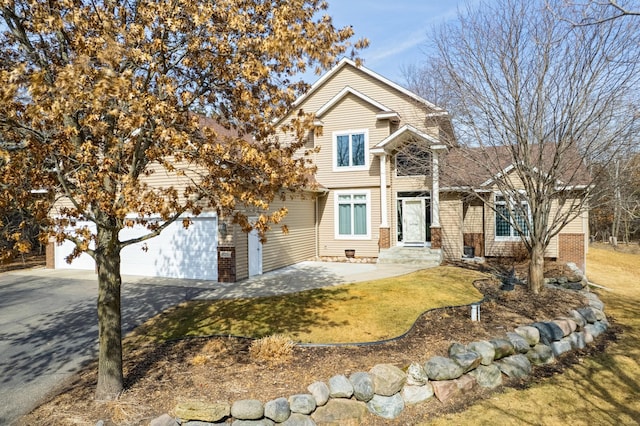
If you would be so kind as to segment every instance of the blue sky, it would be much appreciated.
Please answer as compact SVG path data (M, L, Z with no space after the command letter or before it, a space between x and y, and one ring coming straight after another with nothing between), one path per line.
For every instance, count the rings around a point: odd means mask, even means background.
M329 0L328 14L332 17L336 27L353 25L356 40L364 36L369 39L371 45L360 54L366 67L397 83L404 84L401 69L402 65L417 64L424 61L424 52L426 48L427 33L436 25L456 17L458 8L468 3L464 0ZM310 83L318 78L312 74L308 79Z

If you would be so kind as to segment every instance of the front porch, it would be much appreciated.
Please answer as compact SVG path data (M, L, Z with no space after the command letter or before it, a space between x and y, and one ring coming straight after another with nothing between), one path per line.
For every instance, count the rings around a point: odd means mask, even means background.
M419 266L423 268L432 268L440 265L442 261L442 250L438 248L424 247L397 246L386 249L381 249L379 255L377 263L382 264L402 264L415 266Z

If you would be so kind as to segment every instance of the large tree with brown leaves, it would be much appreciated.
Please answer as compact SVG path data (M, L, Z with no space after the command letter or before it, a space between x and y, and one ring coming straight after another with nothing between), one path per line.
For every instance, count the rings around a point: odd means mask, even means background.
M322 0L187 0L153 1L63 0L1 0L0 101L0 208L28 203L40 219L48 218L49 232L60 242L67 239L75 243L74 257L83 251L94 257L98 272L99 371L96 398L113 399L123 390L120 297L120 251L126 246L155 236L173 221L208 210L232 216L244 227L256 226L263 231L286 212L267 213L269 203L282 188L301 189L308 174L304 157L293 156L302 144L280 144L273 136L272 119L283 114L305 86L295 75L310 68L320 71L333 65L348 49L362 47L366 41L350 44L351 28L335 29L329 16L320 16L328 6ZM44 199L35 204L29 192L35 188L51 188L59 197L55 218L48 212L52 206ZM162 187L150 185L146 178L158 172L173 174L182 185ZM121 242L119 230L137 224L148 226L147 236ZM301 140L309 121L303 114L288 129ZM205 112L232 132L221 132L219 127L206 125L194 111ZM65 231L78 220L93 221L96 230ZM264 212L256 224L250 224L241 212L245 208ZM161 215L162 223L147 220L151 214Z

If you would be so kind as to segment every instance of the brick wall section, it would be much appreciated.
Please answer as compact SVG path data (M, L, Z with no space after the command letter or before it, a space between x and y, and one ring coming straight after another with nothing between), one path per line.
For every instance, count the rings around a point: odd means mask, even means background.
M385 249L390 248L390 228L386 227L381 227L379 230L380 234L379 239L379 249Z
M49 242L46 246L45 259L46 257L45 267L48 269L55 269L55 242Z
M558 239L559 248L558 253L558 261L563 263L572 262L576 264L578 268L585 272L585 257L584 234L559 234Z
M218 247L218 282L229 283L236 281L236 262L235 247Z
M442 231L440 227L432 227L431 230L431 247L435 249L441 249L442 247Z

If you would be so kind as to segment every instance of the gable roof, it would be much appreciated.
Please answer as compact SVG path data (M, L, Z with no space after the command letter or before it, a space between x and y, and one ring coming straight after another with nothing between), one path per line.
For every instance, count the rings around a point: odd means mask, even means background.
M316 118L320 118L325 113L340 101L340 100L349 95L353 95L357 97L367 103L377 108L384 113L394 113L394 111L390 108L354 89L349 86L345 86L342 90L326 103L319 108L315 113Z
M399 144L407 140L418 140L426 143L433 147L436 146L440 146L440 141L436 138L424 132L423 132L411 125L407 124L397 130L373 147L370 152L374 154L379 154L390 153Z
M450 150L444 157L441 172L441 186L443 190L466 189L489 189L495 181L513 172L516 167L510 146L492 146L481 148L457 147ZM566 189L582 189L591 183L591 178L582 158L576 148L570 146L563 154L558 167L558 185L568 185ZM557 144L532 145L531 154L534 158L541 156L541 164L534 164L534 171L547 170L552 167L552 162L556 153Z
M396 90L420 103L437 112L446 113L446 111L414 93L369 69L363 66L358 66L355 61L348 58L343 58L331 69L323 75L315 82L311 86L309 90L294 101L293 106L296 107L318 90L323 84L345 67L349 66L357 69L363 72L369 76L386 85L391 87Z

